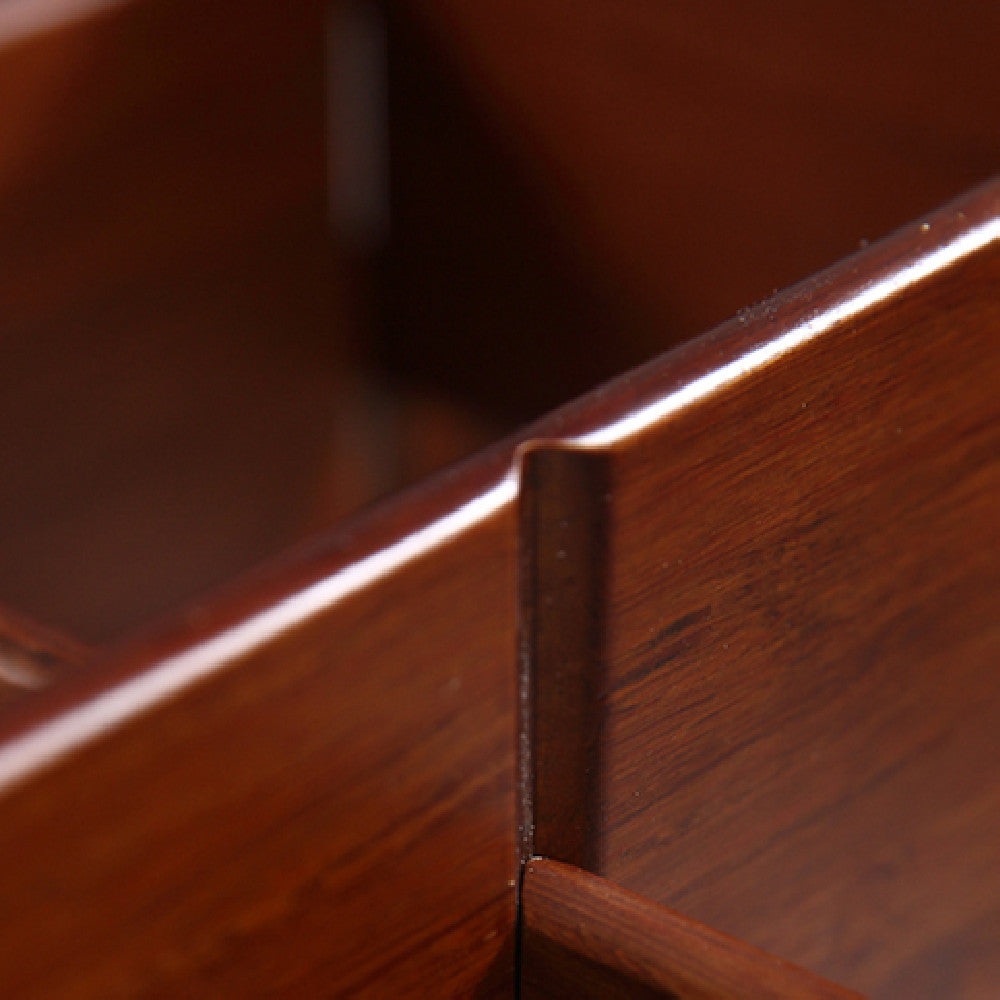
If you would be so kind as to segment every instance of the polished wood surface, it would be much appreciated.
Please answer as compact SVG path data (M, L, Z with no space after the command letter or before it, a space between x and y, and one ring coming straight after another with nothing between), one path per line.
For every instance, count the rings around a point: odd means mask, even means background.
M546 848L536 812L554 836L565 812L534 797L547 767L545 721L534 715L557 666L598 675L559 680L577 708L562 719L597 731L564 733L585 777L567 785L588 821L564 839L590 853L596 871L639 894L833 980L878 995L988 995L995 971L996 717L995 440L996 280L1000 188L988 187L524 431L522 435L342 526L336 533L110 652L87 669L2 708L2 978L18 996L214 995L225 994L511 995L518 858ZM541 617L517 616L529 587ZM598 464L581 468L560 455L583 450ZM562 562L603 581L567 578ZM574 629L600 644L596 657Z
M352 597L288 615L284 629L250 617L250 640L209 618L218 642L107 665L89 680L105 691L113 670L119 695L135 703L118 725L100 725L70 757L6 792L1 836L6 863L0 885L5 941L0 974L10 995L37 997L352 995L380 996L503 995L513 982L514 848L514 698L513 555L509 514L485 520L434 557L413 562ZM128 679L193 669L201 682L149 701ZM72 703L102 710L101 694L76 690ZM57 717L88 725L70 710Z
M58 28L39 13L34 33L0 28L0 96L6 109L0 143L0 396L8 430L0 444L0 600L95 643L112 639L177 608L379 496L449 461L857 247L996 169L996 138L988 125L997 89L993 8L959 4L900 20L891 8L781 4L768 18L709 4L698 15L670 6L588 3L574 14L559 3L453 4L448 0L388 3L392 223L380 268L359 282L356 258L330 228L330 152L341 140L325 94L337 27L318 0L301 0L279 11L261 0L138 0L114 5L80 0L77 20ZM25 25L49 3L17 0Z
M600 864L593 833L600 823L602 805L596 780L600 760L602 645L602 615L605 598L605 513L607 506L607 459L603 454L540 443L524 449L521 460L519 601L529 709L522 720L534 764L525 806L530 818L530 831L525 832L522 853L553 857L593 870Z
M860 995L825 982L812 974L622 889L606 879L558 862L534 859L525 868L522 896L522 998L667 998L671 1000L737 1000L751 996L765 1000L860 1000Z
M388 5L393 152L391 238L365 262L330 235L326 87L323 5L140 0L0 40L0 92L12 111L0 136L0 386L5 418L0 459L0 657L0 981L8 994L29 997L283 995L510 996L516 993L519 865L543 853L582 871L534 867L525 885L599 886L656 922L664 907L872 996L991 996L1000 972L997 854L1000 832L997 509L1000 186L990 185L407 491L328 527L339 517L587 384L828 259L995 165L981 111L994 77L989 15L934 14L954 74L935 92L907 41L880 51L898 81L887 91L865 53L899 18L875 11L866 45L852 50L856 14L825 4L803 50L791 43L811 18L788 5L780 31L733 10L710 41L683 11L639 5L461 7L446 0ZM803 81L846 64L850 80L818 109ZM660 953L645 931L619 966L656 968ZM867 144L838 147L834 125L859 113ZM877 163L899 182L865 187L842 171ZM748 96L723 116L702 102L715 88ZM542 913L551 931L566 915L542 889ZM726 139L719 157L700 131L706 121ZM740 53L749 44L772 57L750 67ZM765 157L774 134L797 137Z
M656 425L630 435L606 454L599 494L580 475L535 480L548 521L536 527L535 630L528 635L535 694L535 852L581 863L629 888L853 988L878 996L989 996L1000 970L996 940L1000 829L1000 691L996 683L1000 533L1000 395L1000 258L991 242L895 293L919 259L984 224L994 233L1000 201L994 186L973 203L938 214L882 248L883 266L853 265L863 306L838 306L844 287L826 279L740 320L724 337L702 341L733 374ZM739 322L795 343L765 366L754 365L753 340L736 349ZM578 541L560 530L560 519L600 507ZM586 842L566 837L552 816L585 817ZM850 319L815 337L825 309L848 308ZM576 786L562 781L566 748L579 748ZM560 574L562 563L577 567L576 589L567 591ZM594 460L569 452L562 464Z

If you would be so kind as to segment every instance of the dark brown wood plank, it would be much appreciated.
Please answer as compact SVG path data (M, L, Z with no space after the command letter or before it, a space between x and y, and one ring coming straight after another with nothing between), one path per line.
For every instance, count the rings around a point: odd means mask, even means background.
M618 886L608 880L559 862L533 858L525 868L522 896L522 997L527 998L668 998L672 1000L736 1000L752 996L761 1000L859 1000L860 995L825 981L807 971L758 950Z
M527 430L521 436L341 527L337 533L212 601L193 604L161 630L131 639L88 671L3 710L0 752L0 926L5 942L0 971L11 992L26 996L216 995L246 992L509 995L513 988L514 883L517 867L515 792L517 479L508 473L520 443L542 440L607 452L613 500L608 511L605 659L652 637L648 615L667 597L679 606L665 626L706 605L633 571L628 557L656 558L677 531L697 531L733 491L750 510L740 466L718 464L729 450L772 448L788 465L772 494L775 525L796 524L797 434L779 435L760 423L772 419L799 432L781 408L834 375L850 379L857 337L877 321L897 332L870 344L898 362L913 356L903 381L924 389L930 349L940 389L956 406L940 441L920 439L898 456L907 488L928 458L962 467L954 496L976 498L977 428L952 448L947 433L978 398L986 334L967 327L994 269L999 190L994 185ZM957 776L947 812L895 785L903 821L927 822L920 856L886 855L884 869L870 863L900 846L890 822L867 823L881 800L857 810L847 788L856 757L811 757L857 735L829 727L791 757L772 741L799 732L762 727L749 779L731 781L675 749L659 704L646 701L648 731L666 734L650 786L639 785L608 749L623 732L622 700L610 689L605 696L604 787L596 856L630 888L665 896L701 921L709 908L755 924L744 938L829 975L830 967L905 975L905 959L925 957L920 973L950 968L967 984L966 949L977 948L989 975L991 943L979 905L991 891L991 791L977 798L972 770L956 772L948 741L928 742L919 762L933 781ZM694 486L680 501L665 482L688 454L681 431L715 406L737 406L746 423L722 423ZM970 682L985 676L974 662L941 680L934 719L957 718L968 692L987 694L974 710L965 764L979 766L990 690ZM699 808L687 814L690 829L669 825L689 800L675 787L648 812L649 826L628 828L625 809L690 761ZM697 663L721 710L771 704L764 668L746 682L759 701L730 704L732 664L719 650ZM877 704L861 733L860 769L884 767L891 786L897 744L877 741L887 715ZM772 359L681 408L669 408L723 368L762 349ZM963 610L957 601L937 605L942 631L913 633L943 642L957 622L980 626L985 595ZM880 406L882 383L867 374L844 398L842 422ZM823 792L840 792L818 825L795 824ZM805 320L813 332L778 355L766 352ZM960 528L947 518L930 554L943 555ZM825 697L839 723L870 697L847 702ZM825 477L845 453L816 449L829 463L807 474ZM906 328L929 336L914 343L890 324L897 308ZM969 880L945 881L974 869L984 885L968 895ZM960 508L984 542L979 507ZM632 609L621 587L648 581ZM935 579L930 572L908 591L920 600ZM932 354L945 326L952 355ZM985 545L972 565L975 579L989 559ZM837 428L838 406L830 405L821 423ZM771 565L756 549L747 558L754 569ZM784 372L794 389L768 391ZM989 631L969 640L990 651ZM800 440L816 444L819 421ZM857 438L873 427L857 419Z
M116 638L220 584L363 505L490 441L490 424L423 386L393 386L366 367L372 323L357 274L357 250L330 221L331 153L347 145L343 115L330 121L326 61L345 58L336 48L346 25L321 0L299 0L280 9L260 0L140 0L70 4L60 25L58 4L21 0L0 10L0 259L0 412L7 430L0 442L0 599L95 642Z
M10 993L26 997L337 995L387 996L510 995L513 984L514 856L514 659L512 526L509 509L428 556L411 561L363 592L328 602L302 595L275 625L272 611L208 638L208 645L162 651L158 659L121 664L111 698L133 702L116 724L108 722L107 673L39 735L50 744L67 738L65 726L92 727L84 745L69 746L66 762L30 765L38 744L5 744L0 915L6 946L0 959L0 976ZM201 682L171 690L171 680L193 669ZM22 781L12 784L12 758L20 758ZM158 675L159 695L142 685Z
M826 331L823 310L789 320L766 306L753 318L770 326L772 348L741 353L721 343L717 366L659 407L664 417L578 439L577 445L611 443L603 537L607 571L596 704L576 716L597 731L569 736L569 743L590 748L578 763L601 774L599 819L590 831L595 870L632 889L842 983L878 996L989 996L1000 969L1000 948L987 946L1000 890L1000 687L995 676L1000 649L996 596L1000 589L1000 262L996 189L971 214L960 208L911 230L910 245L947 262L906 287L911 263L870 279L869 289Z

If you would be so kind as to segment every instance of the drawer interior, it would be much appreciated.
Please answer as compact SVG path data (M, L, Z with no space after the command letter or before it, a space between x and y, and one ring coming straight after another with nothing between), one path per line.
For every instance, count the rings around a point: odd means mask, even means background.
M672 9L619 11L611 4L470 5L430 0L377 4L150 0L56 9L40 0L14 0L0 21L0 220L0 390L5 418L0 447L0 603L91 642L106 642L183 605L375 499L481 446L535 416L851 250L988 173L998 143L975 109L991 61L979 58L985 32L968 11L935 15L948 72L934 77L964 109L949 116L947 100L906 101L922 79L897 33L877 66L853 32L855 14L822 4L814 33L790 3L772 36L742 14L711 5L699 21ZM760 62L742 55L747 38L760 47Z

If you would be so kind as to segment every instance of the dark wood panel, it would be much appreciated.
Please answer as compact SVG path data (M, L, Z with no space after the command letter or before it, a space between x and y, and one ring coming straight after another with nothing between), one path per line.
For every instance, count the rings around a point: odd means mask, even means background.
M527 450L592 449L599 469L536 467L534 525L541 587L558 579L560 530L576 567L606 566L601 587L571 580L583 603L601 602L599 629L574 607L567 622L600 650L568 635L581 668L602 670L599 806L587 850L623 885L826 975L890 995L899 983L940 990L944 968L969 992L992 977L996 835L995 694L986 664L995 661L993 463L997 242L1000 190L994 185L558 413L470 462L380 507L211 602L193 603L160 631L133 638L93 667L3 708L0 754L0 922L6 943L0 971L18 996L80 996L268 994L510 995L513 988L516 732L518 478L507 473ZM663 699L646 697L658 683L690 686ZM559 528L562 501L579 523ZM668 668L655 669L665 641L672 650ZM582 528L595 524L607 535L600 546ZM612 496L605 508L593 495L600 482Z
M401 312L411 339L398 346L409 362L440 361L439 377L462 387L454 369L480 373L516 415L529 416L701 332L1000 170L1000 140L991 123L1000 98L1000 73L995 56L1000 30L996 6L976 0L924 5L903 19L894 3L787 0L766 7L730 2L674 4L635 0L501 0L488 4L453 0L399 0L399 45L420 69L400 78L401 153L415 170L399 179L401 250L416 286L422 278L433 291L424 311L405 304ZM507 357L532 354L531 371L518 375ZM547 296L532 279L541 273L549 284ZM495 347L497 338L512 347L507 356Z
M0 975L9 993L23 997L441 995L510 995L512 986L515 856L514 787L514 662L512 521L509 507L454 542L398 567L363 593L325 600L306 589L288 595L292 606L220 631L216 640L99 668L80 681L54 728L34 729L48 749L63 744L70 758L60 765L38 760L39 745L8 740L0 759L4 783L0 922L5 940Z
M713 6L698 16L648 5L454 5L444 2L390 4L395 106L392 249L375 308L359 306L357 274L328 235L323 3L307 0L279 10L262 2L139 0L0 49L0 94L9 110L0 142L0 362L0 387L11 430L0 444L0 551L6 568L0 598L96 642L119 634L232 577L384 491L487 440L490 429L537 412L686 336L771 288L805 273L995 167L995 141L987 123L995 81L992 9L960 6L901 21L893 11L828 4L818 14L787 4L769 21ZM354 378L366 327L384 307L386 354L398 375L425 381L417 396L382 403L383 382ZM425 400L453 426L424 455ZM928 44L941 49L933 85L921 77ZM395 420L416 461L376 426ZM466 400L461 407L441 398L442 387Z
M764 1000L838 1000L860 999L860 995L844 989L628 891L603 878L559 862L533 858L525 868L522 896L522 996L526 998L668 998L674 1000L733 1000L750 996Z
M515 170L508 146L507 123L493 115L453 55L439 45L409 4L387 3L391 161L391 224L377 293L383 321L379 343L382 361L390 370L440 387L478 407L487 406L512 428L560 404L646 356L622 355L637 320L605 289L601 271L568 250L553 206L540 196L530 170Z
M707 375L655 404L652 416L576 442L611 445L603 542L606 563L596 704L576 716L599 730L570 737L579 746L601 745L579 760L579 769L597 768L600 806L588 852L598 858L597 871L636 891L835 980L878 996L938 996L945 967L954 993L987 997L1000 970L1000 949L986 948L1000 890L1000 692L995 669L1000 650L996 596L1000 589L1000 314L997 192L993 187L977 201L933 217L882 248L897 254L881 272L858 265L861 295L840 299L836 285L800 301L803 312L766 306L744 321L770 333L753 345L722 339ZM570 609L563 617L566 629L580 628Z

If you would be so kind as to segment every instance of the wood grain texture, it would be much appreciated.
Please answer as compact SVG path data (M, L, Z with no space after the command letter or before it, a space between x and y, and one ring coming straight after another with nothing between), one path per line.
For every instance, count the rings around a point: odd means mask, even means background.
M509 511L352 598L291 622L230 661L216 650L200 685L156 704L6 795L3 806L0 912L6 946L0 959L0 979L11 994L25 997L228 996L509 996L512 984L515 859L513 798L514 662L512 528ZM121 689L133 671L153 671L185 651L162 649L158 658L107 665L80 681L73 703L90 705L113 673Z
M577 717L599 720L597 731L570 737L578 745L598 744L600 819L590 830L597 871L634 890L832 979L876 996L989 996L1000 970L1000 949L984 945L996 923L1000 829L1000 693L995 670L1000 651L996 595L1000 589L1000 396L1000 259L995 242L776 357L678 406L671 416L618 442L610 456L604 534L606 565L596 703ZM975 225L996 219L1000 205L995 186L976 203L936 216L885 248L904 253L888 267L905 274L907 252L932 251ZM805 296L800 314L767 306L742 320L782 335L824 314ZM731 341L717 340L719 365L741 357ZM578 767L594 768L592 748Z
M7 110L0 142L0 406L9 430L1 442L0 599L95 642L119 636L240 573L411 475L404 463L383 476L384 440L357 449L355 428L375 425L349 372L366 353L352 275L328 232L322 3L303 0L279 11L263 1L134 0L62 30L0 46L0 95ZM383 352L400 372L458 392L475 412L488 400L504 428L703 328L737 306L818 266L993 169L995 142L987 122L995 72L992 11L955 6L901 22L894 12L830 4L819 15L789 6L770 26L740 10L706 7L707 32L691 13L639 4L619 13L594 1L578 14L556 5L428 3L391 4L396 101L393 261L378 297L392 317ZM930 41L941 50L933 88L921 76ZM442 457L450 459L486 437L457 435ZM803 98L825 82L830 92L812 102ZM359 449L379 457L359 464Z
M567 526L575 566L604 565L601 587L575 580L573 598L603 604L600 632L571 604L569 622L599 642L598 658L575 636L565 637L579 670L602 669L599 821L583 846L622 884L831 977L890 993L906 981L916 997L950 976L970 993L993 974L996 816L995 693L986 664L995 661L993 482L996 426L987 389L995 364L997 242L852 314L846 307L878 282L896 280L952 240L1000 218L1000 188L994 185L548 418L469 462L359 518L212 601L193 603L161 629L128 639L88 670L0 709L0 979L14 996L512 995L517 844L515 796L518 528L516 461L535 442L571 449L598 433L599 470L550 468L580 527L603 525L606 546ZM842 318L753 371L629 435L612 430L797 327L826 317ZM558 566L559 534L536 522L537 551ZM532 518L559 518L559 507L541 502ZM596 482L612 493L608 506L593 502ZM582 673L568 689L591 691Z
M860 995L840 987L621 888L606 879L558 862L534 858L526 865L522 898L522 998L668 998L672 1000L736 1000L749 997L771 1000L860 1000Z

